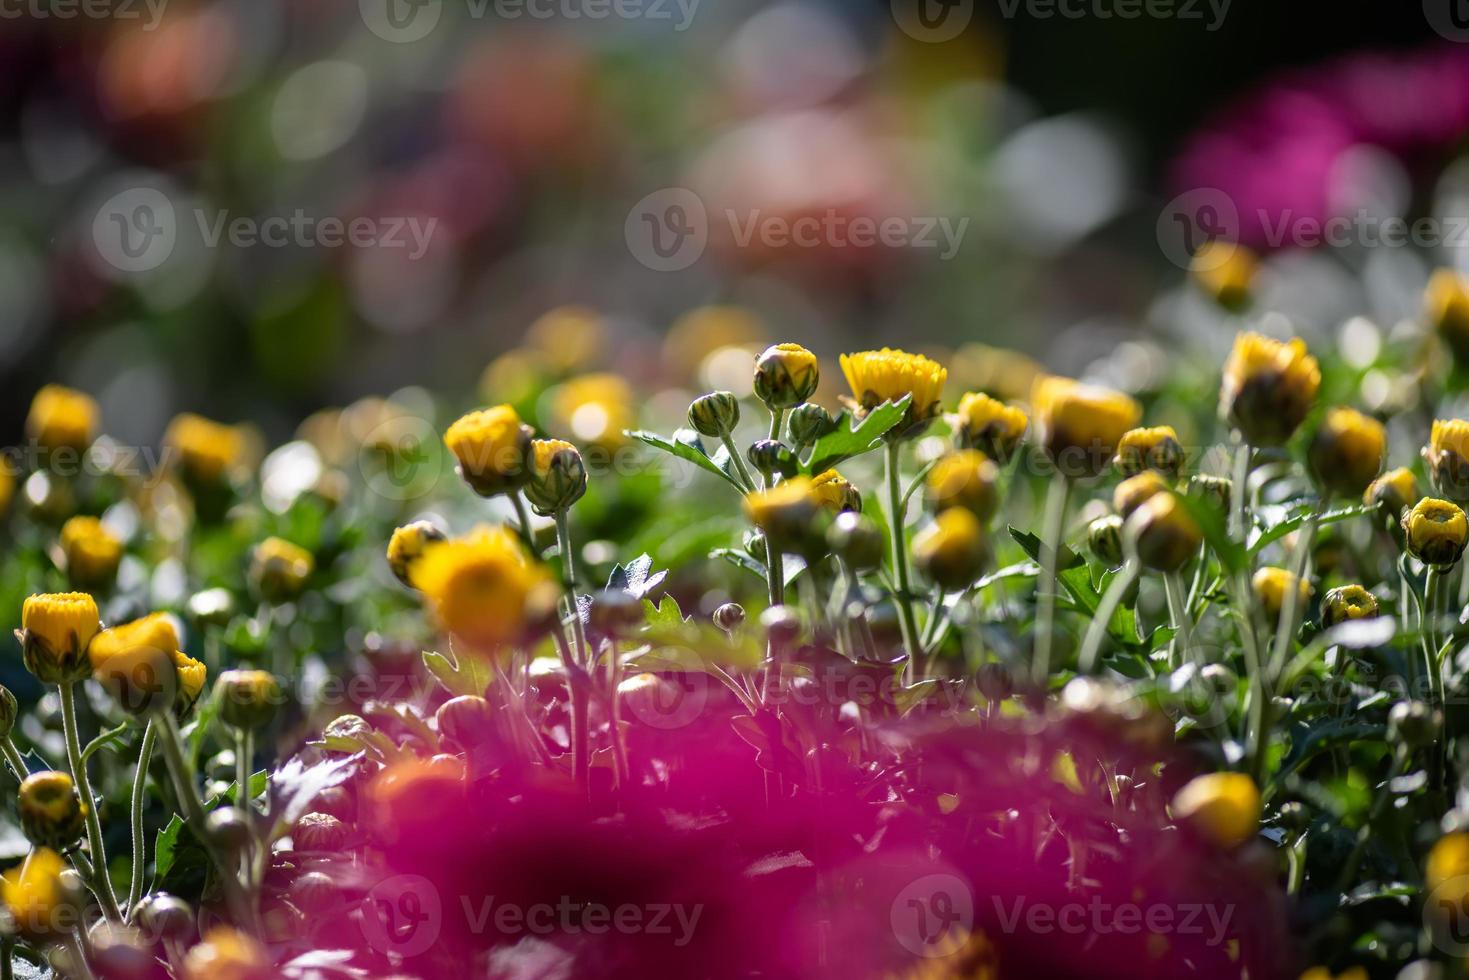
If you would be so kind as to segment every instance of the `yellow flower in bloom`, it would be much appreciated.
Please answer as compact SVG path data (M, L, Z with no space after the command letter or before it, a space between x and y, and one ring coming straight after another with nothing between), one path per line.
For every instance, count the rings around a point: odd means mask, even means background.
M46 449L70 449L79 451L89 447L95 438L99 412L96 402L88 395L60 385L50 384L43 387L34 397L26 423L27 436Z
M955 505L967 508L983 521L992 517L998 508L998 487L999 471L994 462L978 450L966 449L947 455L935 463L925 480L925 496L933 510L937 513Z
M860 512L862 508L861 493L835 469L829 469L813 477L811 483L811 491L820 505L835 514L846 511Z
M1203 543L1203 534L1197 523L1172 492L1160 492L1152 496L1133 512L1127 523L1127 532L1135 542L1138 558L1145 567L1162 572L1176 572L1198 553Z
M86 655L88 647L99 628L99 613L94 599L86 593L33 594L24 601L22 613L22 636L25 666L32 674L45 683L60 683L83 679L91 669Z
M795 477L762 491L753 492L745 497L744 508L748 519L782 550L796 550L813 538L815 521L821 505L811 479L804 477Z
M1469 540L1469 523L1463 510L1454 503L1434 498L1424 498L1403 514L1401 524L1408 552L1424 564L1439 567L1448 567L1458 562Z
M1179 790L1172 800L1171 809L1174 819L1203 838L1223 848L1233 848L1253 838L1257 832L1261 809L1261 799L1257 788L1249 776L1241 773L1214 773L1196 777Z
M670 328L663 342L663 358L670 372L681 378L692 378L706 358L715 351L728 347L753 347L762 343L767 334L761 319L746 308L735 306L704 306L685 313Z
M489 496L512 491L523 485L527 478L531 435L514 408L507 404L469 413L452 423L445 432L444 443L457 460L461 477L480 495Z
M1360 585L1352 584L1329 590L1323 598L1321 618L1323 626L1329 628L1340 623L1355 620L1373 618L1379 615L1379 604L1376 596Z
M1294 586L1298 591L1298 599L1297 610L1304 608L1314 590L1308 581L1299 579L1286 569L1267 565L1257 570L1252 579L1254 593L1268 621L1273 623L1278 620L1282 612L1289 590Z
M899 428L908 430L933 418L940 411L940 400L947 377L947 370L940 364L924 356L888 348L840 355L840 364L856 401L864 412L887 402L895 402L912 395L906 420Z
M1220 406L1221 415L1242 434L1246 441L1255 446L1280 446L1290 437L1305 419L1315 400L1321 381L1319 366L1300 338L1283 343L1250 331L1238 335L1224 368Z
M1101 472L1113 456L1124 434L1136 426L1141 417L1141 408L1135 400L1123 394L1058 376L1045 376L1037 381L1032 397L1034 415L1039 443L1065 477L1094 476Z
M442 530L430 521L419 520L395 529L390 539L386 554L389 565L395 576L406 585L412 586L411 577L412 567L430 544L446 540L446 536Z
M1435 843L1428 856L1425 868L1425 889L1431 892L1456 879L1465 879L1465 888L1469 891L1469 832L1455 831L1444 835Z
M556 373L561 374L586 369L602 357L608 341L605 319L596 311L584 306L569 305L548 310L527 329L526 341Z
M1196 283L1212 298L1227 310L1238 311L1247 306L1250 300L1252 287L1258 268L1258 260L1254 253L1245 246L1222 240L1206 242L1193 256L1190 271Z
M75 588L98 590L110 586L115 579L123 551L123 543L96 518L89 516L75 516L64 522L59 535L60 548L65 560L65 569L70 582Z
M1355 497L1364 492L1381 470L1386 452L1386 431L1382 423L1352 408L1336 407L1329 410L1312 439L1308 452L1309 465L1324 490L1344 496Z
M962 448L981 450L993 460L1007 461L1015 451L1029 424L1029 419L1024 410L1004 403L982 392L970 392L961 397L953 422L956 438Z
M78 792L70 775L64 772L44 771L31 774L23 780L18 792L17 809L25 835L34 845L64 850L78 841L84 832L87 809Z
M257 545L253 553L249 571L249 578L258 593L269 602L277 603L290 601L299 595L314 570L314 557L309 551L279 537L269 537Z
M820 379L819 363L815 355L803 346L793 343L781 343L768 348L756 359L753 385L755 394L771 409L788 409L807 401L816 390Z
M1113 502L1115 511L1125 519L1153 496L1170 490L1168 483L1153 469L1144 471L1119 483L1113 493Z
M203 936L201 942L189 950L183 962L183 980L271 980L278 975L265 949L258 941L246 934L228 926L215 926Z
M526 495L535 509L543 515L551 515L567 509L584 495L588 485L588 476L583 458L579 450L569 442L553 439L532 440L531 477L525 488Z
M196 701L203 689L207 672L204 665L181 652L179 637L172 618L162 613L153 613L131 622L100 631L94 639L89 650L93 675L125 710L137 714L145 714L171 707L186 709Z
M623 432L632 426L636 415L632 388L625 379L611 373L598 373L572 378L551 391L552 410L562 432L577 442L614 450L626 442Z
M540 601L541 588L550 582L549 574L528 555L514 534L504 528L481 526L466 537L430 544L411 571L412 582L422 593L440 626L475 649L489 651L520 638L524 631L532 603Z
M967 508L953 507L937 514L932 524L915 536L912 544L914 563L923 575L946 591L957 591L968 587L982 573L987 556L984 530L978 519Z
M1364 493L1364 504L1375 505L1395 523L1400 519L1403 511L1417 503L1422 497L1417 480L1412 471L1405 468L1397 468L1384 473L1372 482Z
M1134 476L1146 470L1155 470L1172 477L1177 477L1183 468L1185 453L1172 426L1131 429L1123 435L1118 445L1114 465L1126 477Z
M25 934L34 938L43 938L50 934L64 932L79 923L71 919L72 902L61 877L67 866L65 860L52 849L41 847L32 851L21 865L5 873L0 879L0 898L19 929Z
M192 413L181 413L171 421L164 435L164 447L185 478L198 486L214 485L226 480L243 462L249 440L239 427L220 423Z
M1427 323L1448 345L1456 360L1463 361L1469 358L1469 279L1459 272L1448 268L1438 268L1431 276L1424 295L1424 315Z
M1431 478L1435 486L1443 496L1458 503L1469 503L1469 421L1455 419L1451 420L1434 420L1429 444L1421 452L1428 466Z

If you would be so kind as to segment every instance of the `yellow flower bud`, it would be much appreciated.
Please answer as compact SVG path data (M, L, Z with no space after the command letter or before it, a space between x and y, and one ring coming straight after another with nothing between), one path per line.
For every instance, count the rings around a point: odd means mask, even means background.
M34 594L24 601L22 613L22 628L19 635L23 646L25 667L43 683L62 683L81 680L91 672L86 649L99 629L99 614L93 597L85 593Z
M249 441L243 430L236 426L223 424L192 413L181 413L171 421L164 435L165 451L191 488L204 488L224 483L244 462Z
M745 515L782 552L805 553L819 536L816 524L821 506L811 480L804 477L794 477L768 489L747 495L744 502Z
M962 448L977 449L993 459L1003 462L1009 460L1017 448L1029 424L1029 419L1024 410L1004 403L981 392L970 392L961 397L957 411L952 420L956 438Z
M1435 487L1446 498L1460 504L1469 503L1469 420L1435 420L1432 426L1430 442L1422 451Z
M1185 453L1172 426L1133 429L1122 435L1113 464L1124 477L1131 477L1150 469L1176 479L1183 468Z
M20 933L40 943L65 934L82 924L77 896L68 886L63 876L67 869L67 862L51 848L41 847L31 852L22 864L5 873L0 879L0 899Z
M1157 471L1149 469L1123 481L1114 489L1113 500L1114 510L1125 519L1154 495L1166 492L1170 489L1168 483Z
M1469 894L1469 832L1456 831L1444 835L1433 846L1426 861L1424 887L1428 892L1432 892L1457 879L1464 879L1465 892Z
M279 537L269 537L255 547L249 570L250 581L261 597L272 603L288 602L299 596L314 570L314 558L309 551Z
M924 576L946 591L956 591L969 587L982 572L987 558L987 550L983 526L967 508L955 507L943 511L936 516L933 522L915 537L912 544L914 563Z
M1200 837L1222 848L1232 849L1256 836L1261 810L1261 799L1257 788L1248 775L1237 773L1214 773L1197 777L1184 786L1173 798L1170 808L1175 820Z
M1408 552L1426 565L1444 568L1458 562L1469 539L1469 524L1463 511L1457 504L1434 498L1423 498L1403 515L1401 524Z
M939 413L941 397L948 371L941 365L927 357L889 348L840 355L840 363L859 409L866 412L886 402L896 402L907 396L912 397L905 419L893 431L895 437L914 434Z
M123 543L95 517L78 515L68 519L60 530L60 548L69 582L75 589L100 590L110 587L115 580L123 551Z
M767 348L756 360L754 372L754 392L771 410L792 408L808 400L815 392L820 379L819 364L815 355L803 346L793 343L782 343Z
M1134 541L1138 557L1145 567L1162 572L1175 572L1200 552L1203 541L1202 532L1197 523L1172 492L1156 493L1134 511L1127 521L1126 533Z
M430 544L446 540L446 534L429 520L419 520L397 528L392 534L387 550L388 563L395 576L404 584L412 587L412 568Z
M182 653L177 631L171 617L162 613L154 613L128 623L101 631L94 639L89 650L93 674L124 710L136 715L145 715L170 708L184 711L194 704L202 691L206 678L206 666Z
M1285 343L1251 332L1238 334L1224 369L1220 405L1221 416L1240 432L1248 443L1257 446L1278 446L1285 443L1305 419L1314 403L1321 381L1320 367L1299 338Z
M529 474L527 463L530 451L531 433L511 406L501 405L488 409L469 413L451 424L444 436L444 442L458 462L458 470L463 479L479 494L487 497L514 491L524 484Z
M553 439L532 440L531 477L525 488L526 497L538 513L547 516L566 510L584 495L588 484L586 468L580 451L571 443Z
M999 470L995 463L978 450L968 449L950 454L937 461L925 479L925 497L935 513L958 505L967 508L983 521L990 519L999 508L998 488Z
M1195 281L1204 292L1227 310L1238 312L1249 306L1253 282L1258 268L1258 261L1254 253L1244 246L1223 240L1213 240L1204 244L1193 256L1190 271Z
M34 845L64 851L80 839L85 829L87 806L81 799L70 775L64 772L44 771L31 774L24 779L19 789L17 807L22 827L26 836Z
M1428 326L1444 340L1456 360L1462 363L1469 359L1469 279L1457 271L1449 268L1438 268L1431 276L1424 295L1424 317Z
M1396 525L1400 521L1403 511L1410 508L1422 498L1417 479L1410 469L1396 468L1381 475L1369 485L1363 496L1364 503L1375 506Z
M80 451L89 447L95 438L99 411L96 402L88 395L60 385L48 384L34 396L26 422L26 431L29 438L43 448L52 450L65 449Z
M504 527L479 527L465 538L431 543L411 569L411 578L439 625L474 650L489 653L521 638L529 624L538 621L549 598L557 592L548 572L527 553L516 536Z
M1353 584L1329 590L1322 599L1321 624L1327 628L1349 621L1374 618L1379 615L1379 605L1377 597L1360 585Z
M1362 495L1381 470L1386 452L1386 430L1379 421L1348 407L1336 407L1327 412L1308 449L1308 463L1324 492L1351 497Z
M811 490L820 506L835 514L849 511L860 512L862 508L861 493L835 469L829 469L813 477L811 483Z
M242 730L254 730L267 726L274 717L283 696L275 676L266 670L234 669L221 672L215 683L214 696L218 702L221 719L229 726Z
M1299 579L1287 570L1279 567L1267 566L1256 570L1252 580L1254 594L1268 621L1273 624L1278 621L1284 607L1289 590L1293 587L1298 590L1298 610L1304 608L1314 590L1308 581Z
M203 936L202 941L187 952L183 965L183 980L271 980L278 975L265 949L258 941L246 934L228 926L216 926Z
M1099 475L1112 458L1124 434L1137 425L1142 409L1135 400L1121 393L1056 376L1045 376L1037 381L1032 397L1038 443L1064 477L1086 477Z

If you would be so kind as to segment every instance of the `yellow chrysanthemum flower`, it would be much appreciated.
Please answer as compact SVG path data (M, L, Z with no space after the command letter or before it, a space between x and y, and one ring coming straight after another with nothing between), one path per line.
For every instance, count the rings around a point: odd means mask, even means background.
M1146 470L1154 470L1176 479L1182 470L1185 454L1173 427L1165 426L1132 429L1123 435L1118 445L1114 463L1119 472L1128 477L1134 476Z
M1305 343L1298 338L1284 343L1249 331L1238 335L1224 368L1220 405L1221 415L1242 434L1246 441L1255 446L1278 446L1285 443L1305 419L1315 400L1322 376L1317 361L1308 353Z
M114 582L123 552L123 543L95 517L78 515L68 519L59 532L59 546L65 561L65 570L71 584L78 589L102 590Z
M1249 776L1240 773L1213 773L1197 777L1180 789L1173 799L1170 808L1175 819L1206 840L1224 848L1234 848L1253 838L1257 833L1261 807L1260 793Z
M457 460L461 476L479 495L488 496L510 492L522 486L528 477L528 457L530 450L531 433L512 406L505 404L466 414L449 426L444 435L444 443Z
M1283 610L1290 589L1294 586L1298 591L1297 609L1303 609L1314 591L1309 581L1299 579L1289 571L1281 567L1268 566L1257 569L1252 580L1253 589L1257 600L1268 621L1274 623L1278 621Z
M1327 412L1308 449L1308 463L1324 491L1355 498L1364 492L1381 470L1386 453L1386 431L1381 422L1349 407L1335 407Z
M1459 562L1469 540L1469 523L1462 508L1452 502L1434 498L1424 498L1403 514L1401 525L1408 552L1424 564L1442 568Z
M145 714L171 707L185 709L196 702L205 684L207 670L203 664L182 653L176 627L170 615L156 612L127 623L101 631L93 640L89 652L94 677L107 689L124 709L135 714Z
M1248 306L1259 264L1256 255L1246 247L1229 241L1215 240L1204 244L1194 255L1190 267L1190 271L1196 283L1221 306L1233 311L1239 311Z
M67 868L65 860L52 849L41 847L32 851L22 864L0 876L0 899L21 932L36 939L64 932L80 923L71 916L72 902L63 883L62 874Z
M315 560L311 552L287 540L277 537L269 537L258 544L253 551L249 571L249 578L256 591L269 602L278 603L290 601L300 594L314 570Z
M889 348L840 355L840 363L855 400L862 410L867 411L886 402L895 402L912 395L907 420L898 428L908 430L931 420L940 411L940 401L947 376L946 368L925 356Z
M1125 394L1058 376L1046 376L1038 380L1032 396L1034 416L1039 444L1065 477L1096 476L1108 465L1125 433L1137 426L1142 414L1141 408L1135 400Z
M982 573L987 557L987 547L983 526L971 511L963 507L951 507L936 515L934 521L914 538L912 545L914 564L925 577L946 591L957 591L968 587Z
M611 451L627 443L623 432L633 426L636 417L634 393L629 383L619 376L608 373L595 373L573 378L556 387L549 394L558 429L576 442Z
M999 501L998 489L999 469L984 453L974 449L963 449L945 456L936 462L925 479L925 496L931 508L937 513L955 506L965 507L983 521L990 519L998 509Z
M189 950L183 962L184 980L271 980L278 975L265 949L258 941L246 934L228 926L216 926L208 931L199 943Z
M1176 494L1169 492L1160 492L1152 495L1134 511L1127 521L1125 535L1130 536L1135 545L1138 558L1145 567L1166 573L1179 570L1198 553L1203 542L1202 530L1185 507L1181 505Z
M535 321L527 330L526 342L555 373L561 374L588 369L603 356L609 340L605 319L598 312L588 307L573 305L552 308Z
M861 493L835 469L829 469L813 477L811 483L811 491L820 505L835 514L846 511L860 512L862 508Z
M821 505L811 479L804 477L794 477L765 490L751 493L745 497L744 507L747 518L782 550L800 550L800 546L813 539L816 519Z
M1376 596L1359 584L1351 584L1329 590L1323 598L1321 615L1322 625L1327 628L1349 621L1373 618L1379 615L1380 607Z
M1411 470L1404 468L1397 468L1384 473L1371 483L1363 495L1364 503L1376 506L1395 523L1399 520L1404 510L1413 506L1422 497L1417 479Z
M1428 326L1443 338L1458 362L1469 360L1469 278L1454 269L1438 268L1431 276L1424 295L1424 316Z
M505 528L481 526L466 537L430 544L411 571L412 582L421 592L440 626L476 650L490 652L519 638L536 611L527 607L542 601L542 587L550 583L550 575L526 553L516 536Z
M755 393L771 410L792 408L808 400L816 390L820 381L819 361L813 353L801 345L793 343L781 343L768 348L756 359L753 387Z
M70 775L60 771L43 771L30 774L22 782L18 791L17 810L26 838L37 846L64 850L77 842L84 832L87 810Z
M99 412L97 404L91 397L81 392L57 384L47 384L34 396L26 423L27 436L45 449L60 449L83 450L90 446L96 435Z
M969 392L962 396L953 419L953 426L957 440L962 448L980 450L992 459L1002 461L1008 460L1017 448L1029 424L1029 419L1024 409L1004 403L982 392Z
M24 601L22 613L22 636L25 666L32 674L45 683L61 683L83 679L90 671L86 650L100 627L98 610L92 595L75 593L33 594Z
M406 585L412 586L411 571L413 566L430 544L446 540L446 534L429 520L419 520L394 529L386 553L388 563L395 576Z
M181 413L171 421L164 435L165 450L184 477L197 486L215 485L225 481L244 461L249 440L239 427L220 423L193 413Z
M1469 503L1469 421L1453 419L1433 421L1429 445L1422 450L1422 455L1428 467L1430 476L1435 486L1443 496L1458 503Z

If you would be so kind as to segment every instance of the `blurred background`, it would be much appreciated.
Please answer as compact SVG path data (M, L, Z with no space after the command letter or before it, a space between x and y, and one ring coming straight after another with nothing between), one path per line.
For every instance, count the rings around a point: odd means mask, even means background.
M1318 341L1364 309L1384 332L1415 315L1431 267L1464 264L1455 219L1469 214L1469 171L1457 161L1469 126L1469 17L1451 0L1267 4L1237 0L782 0L0 0L0 421L14 444L34 389L56 379L96 395L109 433L122 442L152 445L177 410L254 423L278 440L314 409L416 385L460 403L511 399L531 375L626 377L627 391L571 393L570 415L584 402L636 404L643 386L737 384L748 364L711 355L789 338L825 354L885 343L947 352L960 386L1022 395L1035 362L1140 390L1165 368L1153 350L1182 343L1221 352L1233 332L1184 279L1198 236L1235 238L1267 254L1266 303ZM1343 215L1434 220L1439 233L1401 247L1374 241L1359 222L1342 241L1316 242L1308 224ZM603 415L571 427L586 442L622 420ZM1025 357L985 357L986 346L1014 348Z

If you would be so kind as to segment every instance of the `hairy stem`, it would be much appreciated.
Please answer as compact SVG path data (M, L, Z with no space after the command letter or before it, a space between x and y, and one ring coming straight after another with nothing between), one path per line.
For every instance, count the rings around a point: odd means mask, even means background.
M1129 558L1111 582L1101 598L1098 608L1089 625L1080 650L1078 665L1079 674L1089 674L1093 671L1107 633L1109 623L1140 574L1140 564L1136 558Z
M1034 627L1034 650L1031 679L1036 686L1043 688L1047 681L1049 674L1055 619L1060 551L1064 534L1066 510L1070 495L1070 479L1058 473L1050 483L1047 494L1040 549L1041 573L1037 586L1037 615Z
M59 690L68 760L77 790L86 808L86 829L94 874L93 885L104 913L110 920L117 921L121 919L116 897L110 878L100 820L97 811L96 797L92 790L86 767L81 757L81 748L77 724L75 698L75 682L69 681L61 684Z
M145 727L131 792L130 819L132 858L131 874L127 905L129 916L142 898L146 857L146 844L144 838L143 818L144 800L149 770L156 742L156 724L150 720Z
M902 637L908 656L904 669L906 683L911 684L914 679L914 662L921 650L918 628L912 602L912 587L906 538L904 531L906 512L900 481L900 443L890 440L886 445L886 471L890 510L889 518L892 558L896 587L894 598L898 613Z

